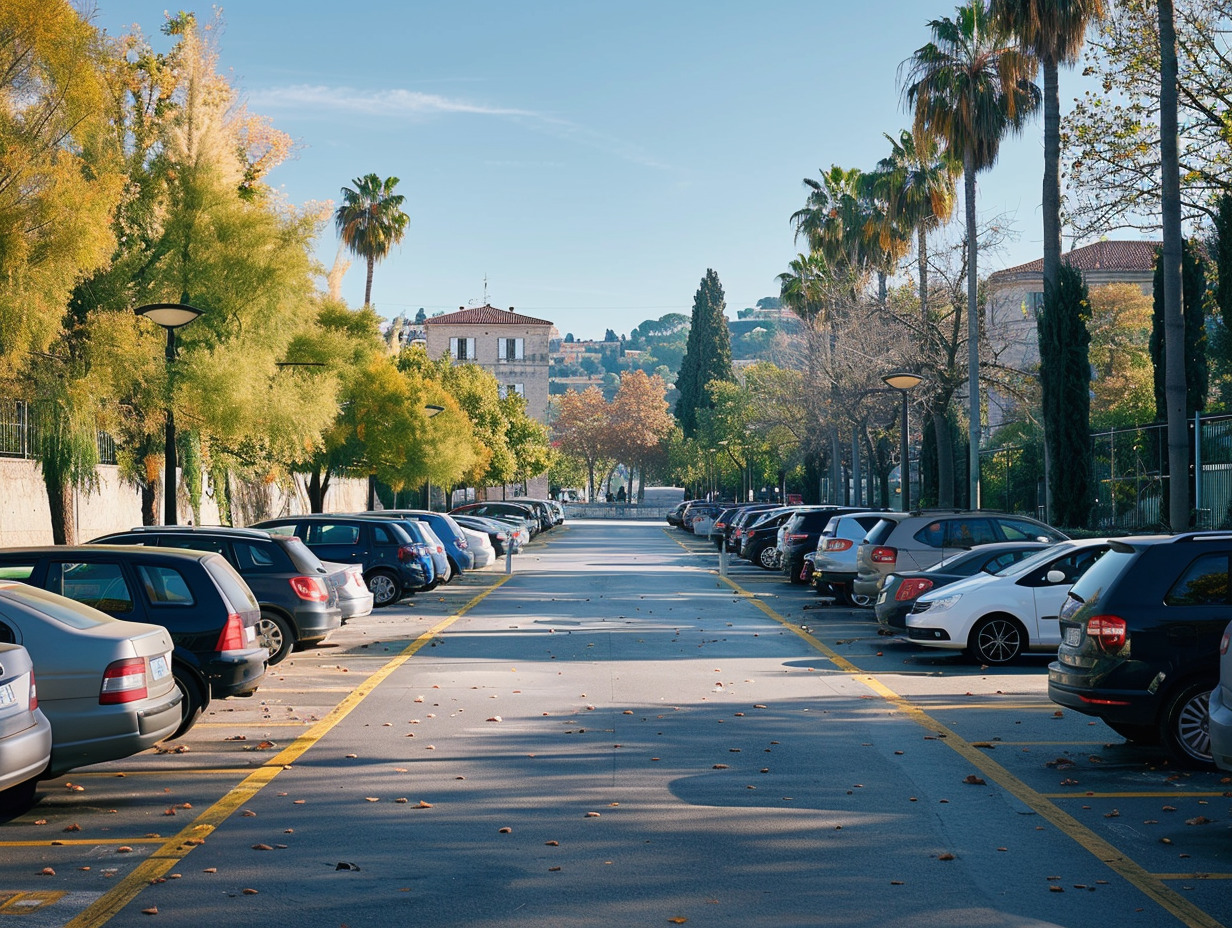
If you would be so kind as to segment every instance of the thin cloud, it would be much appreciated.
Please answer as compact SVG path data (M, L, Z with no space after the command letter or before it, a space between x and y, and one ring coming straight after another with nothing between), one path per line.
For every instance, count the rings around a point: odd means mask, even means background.
M574 144L598 150L618 158L658 170L673 170L670 166L653 158L637 145L598 132L570 121L528 109L493 106L445 96L402 89L367 91L346 87L298 84L249 92L248 102L254 109L332 111L390 118L417 118L453 114L489 116L513 120Z

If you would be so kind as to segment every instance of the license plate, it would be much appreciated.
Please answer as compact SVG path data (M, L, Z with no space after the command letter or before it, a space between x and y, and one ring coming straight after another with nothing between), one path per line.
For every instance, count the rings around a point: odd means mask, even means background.
M1064 632L1064 645L1071 647L1079 647L1082 637L1082 631L1080 627L1076 626L1068 626Z
M12 684L0 685L0 706L8 706L16 703L16 696Z
M169 671L168 662L166 656L158 656L150 659L150 666L152 679L156 681L161 679L168 675Z

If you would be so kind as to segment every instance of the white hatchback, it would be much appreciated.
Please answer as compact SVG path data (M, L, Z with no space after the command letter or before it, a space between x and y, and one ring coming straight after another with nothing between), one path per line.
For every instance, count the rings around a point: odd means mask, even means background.
M1063 541L994 574L983 574L950 584L920 597L906 619L908 637L913 643L932 648L969 651L973 658L989 665L1010 663L1026 651L1055 651L1061 642L1058 617L1069 588L1109 547L1106 538Z

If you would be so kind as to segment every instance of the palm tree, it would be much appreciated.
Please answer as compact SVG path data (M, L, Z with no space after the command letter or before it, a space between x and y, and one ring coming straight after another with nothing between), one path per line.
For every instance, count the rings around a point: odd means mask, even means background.
M809 324L824 310L826 285L830 280L830 270L823 257L819 253L813 252L807 255L801 253L789 263L789 271L778 275L777 279L780 285L780 294L783 305Z
M819 180L805 178L803 182L810 190L805 207L793 214L791 220L796 229L797 238L804 236L811 251L820 253L828 265L840 275L853 274L860 278L868 272L868 263L865 247L865 229L868 218L867 203L861 189L861 174L859 170L832 166L830 170L822 173Z
M375 262L387 256L393 245L400 243L410 219L401 209L405 198L393 191L400 179L393 177L383 180L375 173L353 180L355 190L344 186L341 190L342 203L334 213L336 228L343 242L353 254L366 260L367 266L364 305L369 306Z
M970 407L970 506L979 506L979 451L980 405L978 381L979 355L979 322L977 302L977 267L978 235L975 206L975 174L995 164L1001 141L1008 132L1019 132L1040 103L1040 90L1031 82L1037 63L1010 43L1008 33L989 17L982 0L973 0L958 8L954 19L934 19L928 24L934 40L916 51L906 62L904 100L914 111L916 130L942 138L948 150L962 156L966 226L968 293L968 384Z
M1104 16L1105 0L991 0L990 12L999 23L1017 37L1021 50L1039 60L1043 74L1044 166L1042 193L1043 228L1043 271L1045 300L1056 285L1062 251L1060 213L1060 109L1058 83L1058 66L1076 64L1088 25Z

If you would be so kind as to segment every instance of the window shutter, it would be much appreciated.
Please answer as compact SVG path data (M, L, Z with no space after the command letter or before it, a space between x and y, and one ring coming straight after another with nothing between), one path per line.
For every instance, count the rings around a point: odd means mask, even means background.
M458 358L458 337L450 337L449 344L449 354L451 358L456 359Z
M475 338L471 337L465 339L466 343L466 358L473 361L476 357L475 348Z
M524 360L524 339L520 338L517 338L513 340L514 342L514 356L515 360Z

